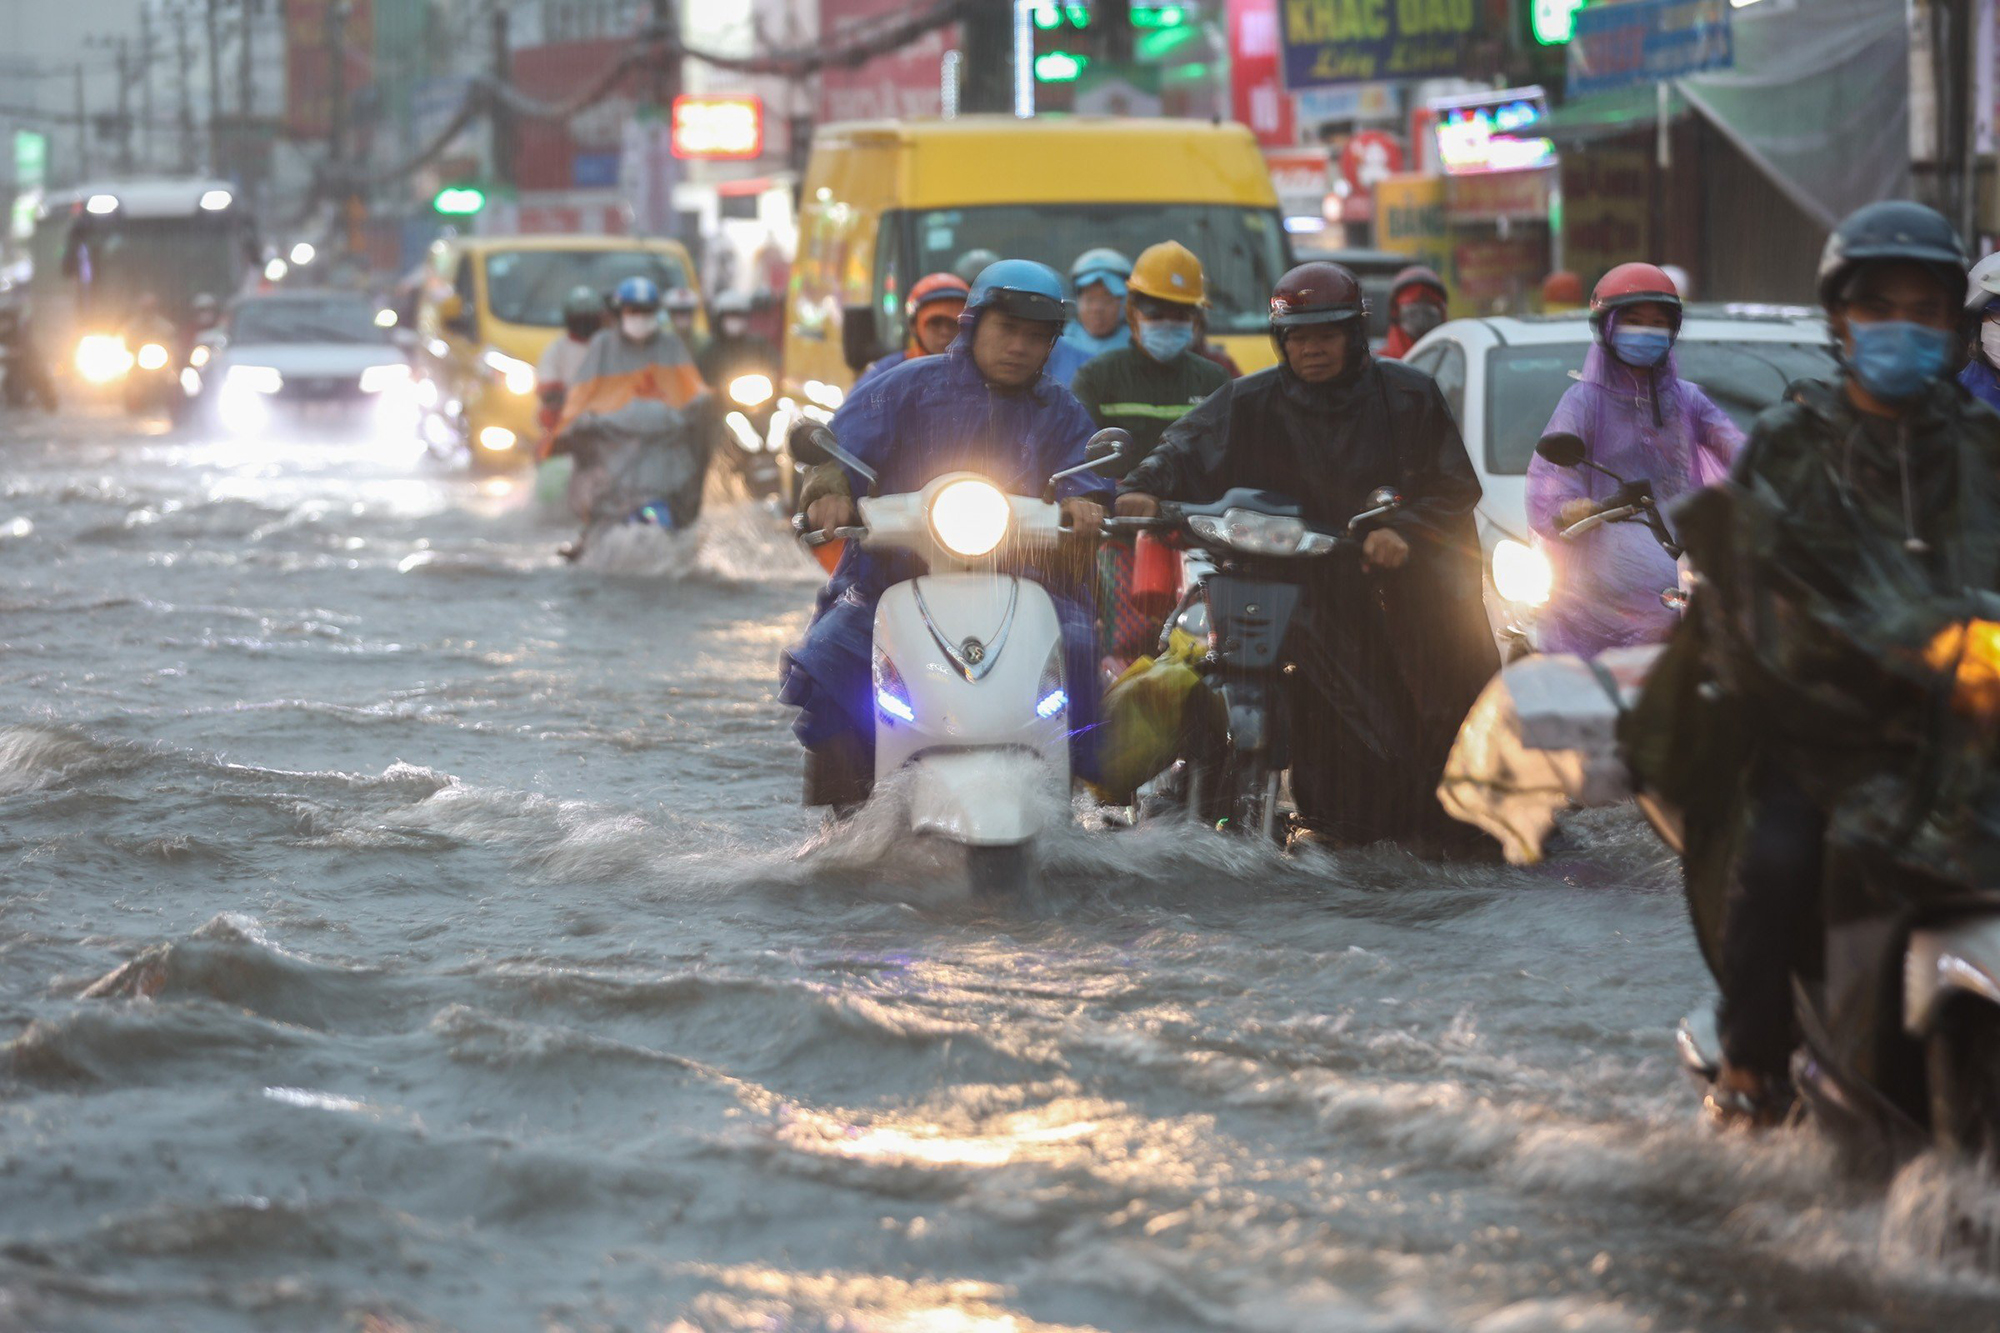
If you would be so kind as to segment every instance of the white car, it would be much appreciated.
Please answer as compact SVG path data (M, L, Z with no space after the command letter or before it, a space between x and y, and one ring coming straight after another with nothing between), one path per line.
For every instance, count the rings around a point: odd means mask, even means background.
M221 326L197 343L182 374L183 389L214 426L235 435L259 434L277 428L369 437L392 432L414 440L417 423L417 388L407 356L373 302L361 294L302 289L247 296L232 304Z
M1534 609L1548 600L1551 571L1528 529L1525 495L1527 467L1561 397L1580 374L1593 337L1585 312L1556 315L1462 319L1448 322L1428 334L1403 359L1435 377L1459 425L1485 494L1477 510L1485 562L1487 611L1506 658L1532 648ZM1674 353L1681 378L1698 386L1746 431L1757 413L1780 400L1790 382L1838 374L1828 327L1818 311L1801 307L1690 305Z

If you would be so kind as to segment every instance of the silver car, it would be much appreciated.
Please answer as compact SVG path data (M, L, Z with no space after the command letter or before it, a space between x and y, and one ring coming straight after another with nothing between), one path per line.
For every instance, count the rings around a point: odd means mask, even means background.
M300 289L245 297L232 304L221 326L198 345L183 376L183 387L196 402L203 422L230 434L251 435L278 429L367 437L393 432L414 439L418 417L417 392L408 357L372 300L354 293Z

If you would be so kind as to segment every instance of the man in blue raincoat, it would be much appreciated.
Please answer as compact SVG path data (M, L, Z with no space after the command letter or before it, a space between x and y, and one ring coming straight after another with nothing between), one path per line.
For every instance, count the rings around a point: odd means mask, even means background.
M830 425L845 450L877 471L880 494L911 493L949 471L975 471L1010 493L1036 496L1054 473L1083 464L1093 421L1079 402L1046 372L1050 352L1061 333L1066 312L1061 280L1053 270L1029 260L1004 260L985 268L974 284L960 319L961 333L944 354L905 362L855 388ZM872 626L876 604L885 589L922 571L908 553L865 551L851 542L818 600L815 616L802 641L782 656L780 699L800 709L794 730L807 750L805 804L850 806L866 800L873 774L873 720L870 685ZM1085 777L1094 773L1092 737L1098 702L1093 600L1084 572L1111 484L1086 473L1057 484L1076 570L1046 569L1019 563L1019 572L1049 586L1065 636L1073 768ZM824 531L858 522L854 493L864 480L831 463L817 470L800 493L808 529Z

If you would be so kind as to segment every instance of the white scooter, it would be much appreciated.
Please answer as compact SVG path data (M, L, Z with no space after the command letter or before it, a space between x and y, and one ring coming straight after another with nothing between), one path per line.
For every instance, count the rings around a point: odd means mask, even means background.
M1039 584L995 567L1002 549L1052 552L1063 535L1055 483L1115 461L1131 448L1127 433L1109 428L1092 437L1085 464L1053 476L1041 498L1013 496L973 472L940 475L917 492L862 498L859 525L800 536L810 545L853 539L867 549L908 551L925 563L928 573L889 587L879 600L873 623L872 672L876 783L899 774L911 829L964 847L970 884L975 892L1007 891L1024 885L1032 869L1034 843L1051 811L1067 811L1070 789L1068 696L1061 629L1053 599ZM825 427L792 439L793 459L811 465L833 458L875 484L875 472L841 449Z

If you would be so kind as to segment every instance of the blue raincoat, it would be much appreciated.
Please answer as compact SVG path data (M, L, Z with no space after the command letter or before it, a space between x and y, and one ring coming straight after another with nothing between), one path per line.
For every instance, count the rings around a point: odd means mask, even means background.
M1554 593L1540 620L1543 651L1592 657L1609 648L1664 642L1678 622L1678 613L1661 603L1661 592L1679 586L1679 568L1646 527L1638 523L1606 524L1571 542L1559 537L1556 513L1570 499L1607 499L1616 488L1603 474L1587 468L1561 468L1536 456L1527 472L1526 498L1529 524L1555 571ZM1683 494L1725 478L1744 437L1740 430L1698 387L1679 379L1672 356L1651 372L1625 365L1599 343L1590 347L1579 382L1566 391L1544 433L1574 433L1586 443L1590 460L1630 480L1648 479L1663 510Z
M961 470L977 472L1012 494L1039 495L1052 473L1082 464L1094 421L1068 390L1044 372L1032 386L1014 393L988 386L973 361L970 349L974 320L968 316L962 334L945 353L908 361L858 383L830 424L842 447L879 473L879 494L912 493L942 474ZM808 748L817 748L845 730L872 744L871 666L872 624L876 604L887 587L923 573L922 563L905 552L867 551L850 542L832 577L819 594L815 615L802 640L781 656L780 700L801 709L793 730ZM1093 777L1098 694L1095 610L1087 579L1050 588L1064 635L1073 770ZM1111 483L1087 474L1058 483L1059 497L1108 496ZM1048 585L1044 571L1020 564L1017 571ZM864 479L849 475L854 494L865 494Z
M1958 382L1982 402L2000 411L2000 374L1981 357L1976 355L1958 375Z
M1077 371L1092 358L1091 354L1066 339L1058 338L1054 344L1044 368L1044 374L1065 388L1070 386Z

